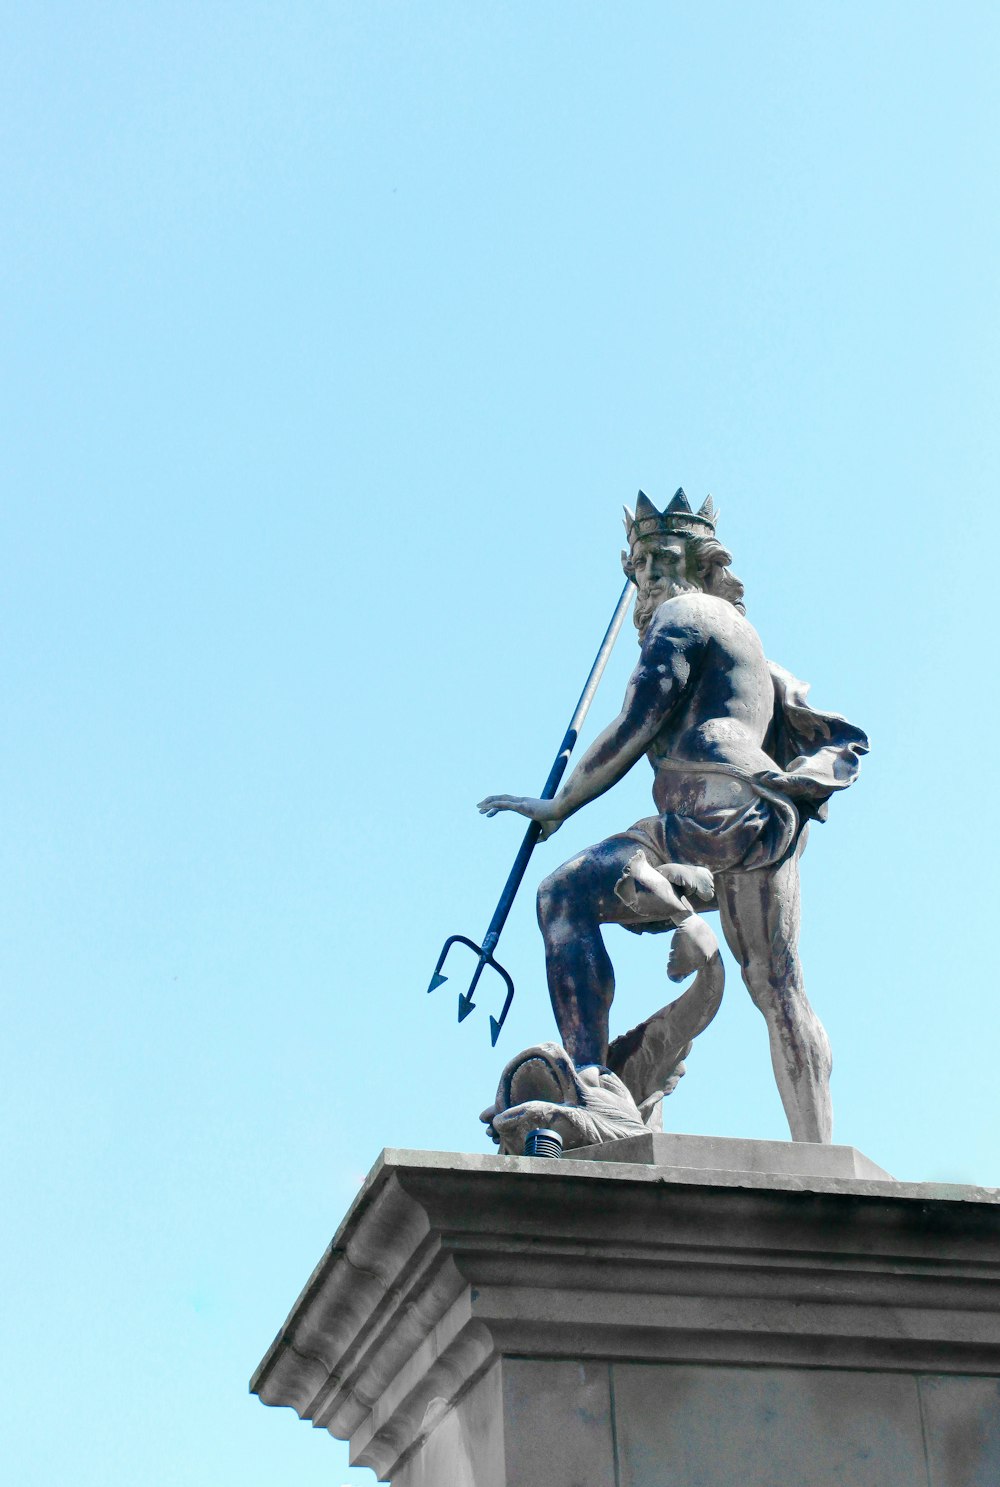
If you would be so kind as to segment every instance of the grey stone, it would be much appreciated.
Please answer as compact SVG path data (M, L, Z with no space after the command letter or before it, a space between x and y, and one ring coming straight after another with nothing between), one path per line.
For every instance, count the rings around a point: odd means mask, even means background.
M927 1476L916 1385L908 1375L805 1369L751 1369L615 1364L614 1373L618 1466L617 1487L662 1487L665 1482L693 1487L888 1487L921 1487Z
M891 1182L882 1178L658 1165L607 1159L601 1158L544 1159L393 1151L383 1153L253 1378L252 1388L266 1404L292 1406L303 1419L351 1442L351 1459L403 1487L588 1487L606 1484L709 1487L725 1482L892 1487L904 1481L941 1487L994 1483L1000 1428L1000 1194L996 1189ZM761 1476L768 1451L789 1475Z
M564 1150L640 1136L646 1132L643 1117L629 1089L614 1073L594 1066L579 1071L565 1050L546 1042L523 1051L507 1064L502 1072L495 1102L479 1117L486 1123L489 1134L505 1155L523 1155L528 1134L535 1129L552 1129L560 1135Z
M509 1487L510 1481L505 1454L504 1378L499 1358L477 1382L454 1402L443 1398L439 1406L432 1400L420 1424L422 1449L410 1452L405 1461L392 1476L393 1487Z
M926 1376L919 1380L920 1397L929 1464L929 1487L996 1487L1000 1480L1000 1382L997 1378Z
M638 588L634 615L642 648L620 712L589 749L553 799L493 794L479 804L484 815L513 810L540 824L543 837L552 834L566 818L615 785L645 754L653 767L655 814L577 855L542 882L537 908L545 944L549 989L563 1046L577 1068L606 1066L622 1079L651 1127L660 1121L660 1099L676 1085L692 1040L714 1016L723 994L723 970L714 936L699 916L715 908L748 990L767 1021L773 1068L793 1140L831 1142L830 1051L825 1031L807 999L797 945L799 926L799 861L810 821L825 819L830 797L852 783L869 742L862 731L838 715L816 711L806 701L807 686L765 658L760 639L745 617L743 584L728 570L733 558L715 537L717 514L711 497L695 512L680 489L662 513L640 492L635 512L625 511L629 548L624 569ZM674 979L697 973L687 992L638 1027L612 1041L608 1025L615 978L600 931L611 922L641 932L674 931L668 974Z
M892 1181L891 1175L853 1147L818 1143L800 1143L650 1132L592 1146L580 1146L567 1153L567 1159L640 1163L651 1163L662 1169L684 1168L714 1173L719 1172L821 1176Z
M609 1365L601 1359L557 1360L505 1357L503 1364L504 1420L507 1474L505 1487L603 1487L615 1482L615 1455L613 1439Z

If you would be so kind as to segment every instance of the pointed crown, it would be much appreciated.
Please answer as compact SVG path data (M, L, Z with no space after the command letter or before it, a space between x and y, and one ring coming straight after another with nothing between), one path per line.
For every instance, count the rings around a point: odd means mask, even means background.
M683 489L679 488L663 512L659 512L643 491L639 490L635 511L625 507L625 527L630 549L640 538L661 535L714 536L718 513L713 499L710 494L696 513L693 509Z

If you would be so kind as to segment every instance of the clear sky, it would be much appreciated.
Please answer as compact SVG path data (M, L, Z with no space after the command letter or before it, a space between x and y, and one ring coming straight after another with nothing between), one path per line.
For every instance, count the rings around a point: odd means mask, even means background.
M0 599L4 1039L2 1072L5 1475L20 1487L312 1487L375 1480L348 1467L346 1447L247 1396L245 1383L382 1146L486 1150L477 1118L507 1056L552 1033L530 888L571 851L649 813L645 765L541 848L501 946L520 993L495 1053L484 1009L458 1028L451 986L429 999L424 987L446 933L482 934L520 836L519 821L475 814L483 793L538 791L620 586L621 503L712 491L767 654L813 683L813 699L868 728L874 748L858 782L814 833L803 866L807 981L835 1046L836 1135L904 1178L1000 1182L995 947L1000 823L995 782L1000 209L1000 14L993 3L246 3L35 3L2 7L3 481ZM731 970L726 1000L665 1112L668 1129L776 1138L786 1135L760 1020ZM666 1001L662 942L616 934L619 1031ZM615 712L636 647L627 631L590 717L588 738Z

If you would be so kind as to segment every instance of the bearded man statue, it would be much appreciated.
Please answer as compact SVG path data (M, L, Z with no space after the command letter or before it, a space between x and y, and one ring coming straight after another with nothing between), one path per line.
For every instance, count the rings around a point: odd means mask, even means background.
M807 686L766 659L760 638L745 616L743 584L730 572L731 555L715 537L718 515L710 496L696 513L681 489L661 513L642 492L625 521L629 547L622 564L637 588L634 616L642 649L619 715L596 739L552 801L498 794L479 803L481 812L515 811L541 824L543 836L551 835L569 816L613 786L646 754L652 767L655 814L574 856L541 883L537 914L545 944L548 987L563 1045L578 1070L607 1067L614 975L601 927L613 923L639 933L674 929L692 909L687 897L673 914L678 889L700 896L699 915L715 908L750 995L766 1019L774 1072L793 1140L828 1143L832 1138L829 1040L806 995L799 955L799 861L810 820L824 820L830 796L852 783L868 744L865 734L838 715L818 712L805 703Z

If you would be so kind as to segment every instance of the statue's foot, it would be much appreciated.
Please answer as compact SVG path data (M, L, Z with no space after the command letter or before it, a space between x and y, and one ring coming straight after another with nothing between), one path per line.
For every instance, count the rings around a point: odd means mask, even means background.
M614 889L616 896L636 915L650 919L680 921L692 912L690 904L675 892L673 885L663 872L650 864L642 850L638 850L628 861Z
M704 867L686 864L675 864L667 863L655 869L672 884L707 901L713 898L715 892L713 874Z

